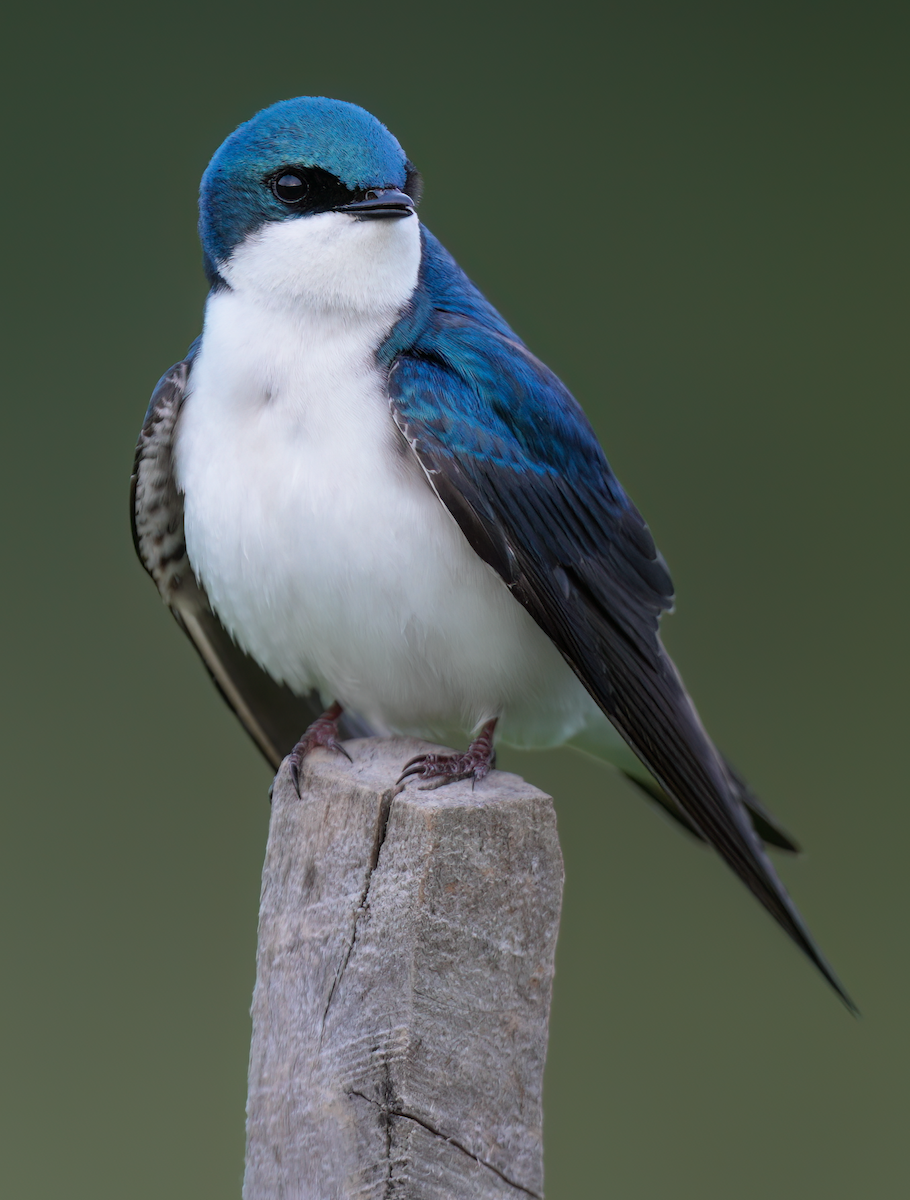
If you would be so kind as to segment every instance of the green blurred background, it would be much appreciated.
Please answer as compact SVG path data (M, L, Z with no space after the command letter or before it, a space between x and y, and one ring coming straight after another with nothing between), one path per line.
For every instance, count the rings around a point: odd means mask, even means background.
M809 3L559 4L276 3L268 4L42 5L7 15L3 264L8 298L3 486L3 951L0 1193L18 1200L239 1197L258 882L268 818L268 773L132 557L126 503L133 445L152 385L197 334L205 290L194 228L197 179L220 140L262 105L305 92L362 103L390 126L426 176L424 219L537 352L580 397L674 571L679 604L664 633L715 738L810 852L780 867L802 910L865 1015L855 1022L721 864L660 820L609 771L568 753L500 757L556 797L567 875L546 1093L548 1200L785 1200L907 1197L908 1169L906 670L907 215L908 25L906 5Z

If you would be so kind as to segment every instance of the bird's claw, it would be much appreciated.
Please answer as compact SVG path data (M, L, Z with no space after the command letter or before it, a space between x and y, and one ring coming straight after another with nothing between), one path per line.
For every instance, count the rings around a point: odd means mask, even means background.
M340 740L334 735L318 738L310 737L309 730L289 754L289 769L296 793L300 797L299 775L304 758L314 749L321 748L342 754L353 764L353 760Z
M432 790L438 787L470 777L475 784L487 776L491 768L491 761L485 755L469 752L449 755L435 754L420 755L408 761L397 781L398 785L410 777L433 781L419 790Z
M458 754L444 754L434 753L418 755L407 761L396 783L400 785L409 777L431 781L419 790L430 790L467 778L472 778L472 787L487 776L495 763L495 751L492 740L494 722L490 722L465 753Z
M341 706L333 705L330 709L310 725L288 756L289 770L296 794L300 797L300 771L304 758L313 750L321 747L341 754L353 764L353 759L339 739L337 723L341 713Z

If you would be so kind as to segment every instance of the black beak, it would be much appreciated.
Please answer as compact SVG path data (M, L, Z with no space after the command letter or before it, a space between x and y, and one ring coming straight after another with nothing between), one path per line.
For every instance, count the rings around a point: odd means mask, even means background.
M398 219L414 215L415 209L413 200L405 193L393 188L369 189L365 194L364 199L336 207L333 211L348 214L360 219L370 219L387 218Z

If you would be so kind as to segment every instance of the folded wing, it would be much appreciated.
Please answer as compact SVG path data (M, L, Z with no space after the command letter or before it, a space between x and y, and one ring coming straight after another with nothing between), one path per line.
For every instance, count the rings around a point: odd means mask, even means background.
M470 313L439 309L424 316L409 345L398 347L390 366L389 385L393 415L435 489L478 554L499 572L507 586L554 642L596 701L657 781L686 826L711 844L844 998L851 1003L778 878L751 821L747 803L773 834L766 815L728 768L707 735L658 634L658 618L672 604L672 583L645 523L612 474L586 417L559 380L519 342Z

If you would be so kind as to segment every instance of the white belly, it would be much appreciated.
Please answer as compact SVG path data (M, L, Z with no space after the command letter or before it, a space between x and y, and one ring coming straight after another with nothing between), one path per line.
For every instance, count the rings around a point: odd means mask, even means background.
M255 306L231 291L210 298L202 350L196 361L178 430L177 473L185 498L187 554L216 611L237 642L274 677L299 692L314 687L381 729L435 736L474 730L483 720L499 715L501 737L518 745L553 745L572 736L591 720L595 706L560 655L492 570L477 557L433 491L392 421L383 380L372 356L396 314L342 320L329 314L292 315Z

